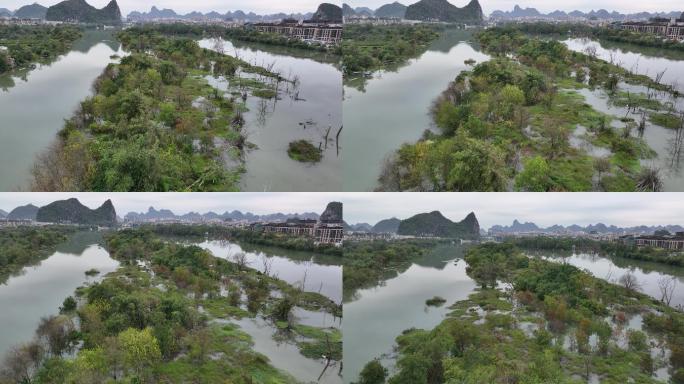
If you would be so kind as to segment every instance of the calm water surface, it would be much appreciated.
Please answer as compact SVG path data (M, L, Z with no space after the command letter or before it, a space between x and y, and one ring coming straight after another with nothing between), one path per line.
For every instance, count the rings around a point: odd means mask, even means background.
M236 56L252 64L267 67L271 66L284 77L299 80L297 89L290 92L281 92L277 100L266 100L251 96L247 101L246 126L248 133L248 140L259 147L246 153L246 172L242 177L242 189L248 191L341 191L341 155L338 151L338 144L335 140L336 134L342 126L342 75L337 65L337 59L333 56L294 49L287 49L255 44L234 43L229 41L220 41L225 54ZM301 139L309 140L312 144L323 149L323 158L321 162L313 165L298 162L289 158L287 151L289 143ZM200 40L201 47L212 49L217 48L217 41L213 39ZM326 132L328 136L327 147L325 141Z
M466 263L461 258L464 249L460 247L440 247L424 259L414 263L405 271L374 288L359 290L354 301L344 304L344 383L356 381L361 370L366 363L377 358L392 372L395 356L393 349L396 337L409 328L431 329L438 325L449 311L448 307L458 301L466 299L477 285L465 274ZM448 300L442 307L427 307L424 301L437 295Z
M83 37L74 44L73 49L50 64L40 65L34 70L22 70L0 76L0 191L27 190L29 186L29 172L36 156L46 148L55 140L56 134L63 126L64 120L70 117L81 101L91 94L93 82L110 62L115 61L109 57L114 54L123 55L120 45L110 32L96 31L86 31Z
M347 150L343 166L344 191L373 191L377 186L377 181L384 159L404 143L417 141L425 130L431 128L431 120L428 114L431 104L463 70L472 68L464 64L465 60L473 58L478 63L488 60L488 56L482 53L469 41L472 36L468 31L446 31L422 56L393 71L381 71L374 74L371 80L351 79L346 82L344 89L345 96L343 104L345 129L342 133Z
M85 283L96 281L106 274L115 270L119 263L109 257L108 252L99 245L101 238L98 233L84 233L75 235L71 240L60 246L56 252L37 266L25 268L20 275L10 278L5 284L0 286L0 323L0 356L4 356L11 347L18 344L31 341L41 317L57 314L65 298L74 294L74 290ZM84 272L93 268L100 270L100 274L93 277L87 277Z

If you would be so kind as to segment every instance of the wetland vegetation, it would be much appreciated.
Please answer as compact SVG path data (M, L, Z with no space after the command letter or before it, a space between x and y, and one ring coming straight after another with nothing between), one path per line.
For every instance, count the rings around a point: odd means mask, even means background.
M678 92L675 87L645 75L638 74L588 53L574 52L561 42L530 37L514 28L494 28L477 33L477 41L493 58L461 73L434 102L430 112L436 131L427 130L420 142L404 145L386 160L379 178L380 190L407 191L658 191L663 189L662 176L657 169L644 162L666 154L656 153L642 137L647 122L681 131L684 114L677 109ZM627 116L616 116L602 112L586 101L584 93L585 89L605 91L613 104L627 106Z
M252 319L275 331L270 336L282 341L291 340L302 359L318 362L321 370L335 370L342 353L341 331L335 327L322 327L299 321L294 312L324 313L341 318L341 306L319 293L306 291L296 284L289 284L277 278L272 271L259 272L242 264L222 259L199 247L177 244L162 239L148 229L114 231L106 236L106 247L111 257L120 263L120 267L100 280L78 288L73 295L65 299L59 314L42 318L33 341L12 348L4 361L1 381L42 383L125 382L138 383L199 381L203 382L266 383L295 383L303 380L271 365L268 358L253 349L253 339L242 327L241 320ZM314 378L320 372L309 372Z
M0 25L0 47L5 47L0 49L0 75L15 69L24 68L40 63L48 63L60 55L67 53L71 48L74 42L82 36L82 31L77 27L68 25L52 26L34 26Z
M525 255L514 244L482 244L466 251L467 273L479 286L469 297L450 306L446 318L432 330L408 329L397 337L399 355L395 372L389 372L377 361L370 361L361 372L360 382L367 383L409 383L438 383L449 382L498 383L510 382L541 383L584 383L589 382L618 383L631 380L642 383L655 383L669 380L679 384L684 378L684 338L684 314L666 303L641 293L638 282L628 272L615 282L608 282L570 264Z

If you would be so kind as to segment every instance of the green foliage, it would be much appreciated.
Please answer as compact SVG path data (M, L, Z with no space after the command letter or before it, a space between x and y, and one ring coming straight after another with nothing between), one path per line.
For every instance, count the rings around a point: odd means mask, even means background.
M360 374L358 384L384 384L387 377L388 373L387 369L377 360L373 360L365 365Z
M66 53L77 39L81 37L82 31L78 28L70 25L50 26L34 26L0 25L0 46L8 47L8 54L0 54L0 75L14 68L22 68L34 63L48 63L60 55Z
M526 160L524 166L524 170L516 176L516 189L520 191L539 192L547 192L551 186L550 172L550 168L545 159L540 156L536 156Z
M344 39L341 46L342 58L342 63L345 75L376 70L399 64L423 52L431 41L435 40L439 35L435 26L425 25L401 25L381 26L346 24L344 34Z

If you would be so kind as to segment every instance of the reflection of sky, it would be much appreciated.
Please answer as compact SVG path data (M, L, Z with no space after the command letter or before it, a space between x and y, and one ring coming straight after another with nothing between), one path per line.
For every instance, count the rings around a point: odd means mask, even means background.
M568 12L575 10L586 12L603 8L611 11L615 10L622 13L650 12L663 11L684 10L680 0L657 0L646 2L627 2L615 0L565 0L561 3L544 0L528 0L524 1L516 0L483 0L479 2L483 8L484 13L488 14L495 10L511 11L516 4L523 8L529 7L536 8L541 12L548 13L559 9ZM393 2L393 0L346 0L345 2L349 4L353 7L367 7L376 9L384 4ZM465 6L471 0L449 0L449 2L459 7ZM417 0L398 1L407 5L417 2Z
M153 5L160 9L167 8L173 9L179 13L188 13L194 11L206 12L215 11L222 13L229 11L242 10L247 13L251 11L258 14L271 13L314 12L321 1L313 0L288 0L287 2L280 0L203 0L200 2L190 2L186 0L116 0L124 16L130 12L135 10L140 11L148 11ZM0 4L0 8L16 9L31 2L24 0L3 0ZM111 0L86 0L93 6L99 8L105 7ZM50 6L58 3L62 0L43 0L39 3L45 6Z

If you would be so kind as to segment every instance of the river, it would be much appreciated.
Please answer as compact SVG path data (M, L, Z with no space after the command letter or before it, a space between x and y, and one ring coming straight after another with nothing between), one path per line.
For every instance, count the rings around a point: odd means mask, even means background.
M435 249L421 260L416 261L404 271L373 288L360 290L354 294L355 299L344 304L344 383L356 381L361 370L366 363L377 358L393 373L396 356L394 352L395 340L404 330L412 328L431 329L438 325L449 311L448 307L458 301L466 299L476 286L475 282L465 274L466 263L461 258L465 248L458 246L442 246ZM438 295L448 301L440 307L427 307L424 301Z
M384 159L403 144L416 142L426 129L430 129L432 124L428 113L432 103L462 71L473 68L464 64L466 59L474 59L478 63L488 60L488 56L484 54L471 42L472 33L460 30L446 30L438 40L434 41L424 54L395 69L375 72L371 79L350 79L345 82L343 108L345 129L342 133L343 140L349 152L345 157L343 171L344 183L343 187L345 191L371 191L377 188L377 181Z
M4 285L0 285L0 319L0 357L4 357L12 346L31 341L42 317L57 314L65 298L73 295L76 287L99 280L106 274L115 270L119 263L109 257L108 252L100 246L101 234L94 232L76 233L66 242L58 247L56 252L36 266L24 268L21 274L11 277ZM85 276L85 272L94 268L101 273L92 277Z
M109 57L115 54L123 55L120 45L109 31L87 30L80 39L76 41L70 51L49 64L39 65L34 69L25 69L0 76L0 191L28 190L30 186L30 170L37 155L49 146L56 139L56 134L63 126L64 120L71 116L81 101L92 93L92 84L108 64L115 61Z
M245 156L246 173L242 176L241 191L341 191L341 142L336 142L336 135L342 126L342 75L335 56L293 48L284 48L252 43L248 44L223 40L205 39L199 42L202 47L213 49L220 47L225 54L236 56L251 64L272 68L287 79L298 79L298 86L288 92L280 91L278 98L269 100L251 97L246 101L249 110L246 114L247 141L256 144L256 149L248 150ZM301 163L289 158L287 151L289 142L306 139L324 151L321 162L314 164ZM224 82L212 85L225 89L228 84Z

